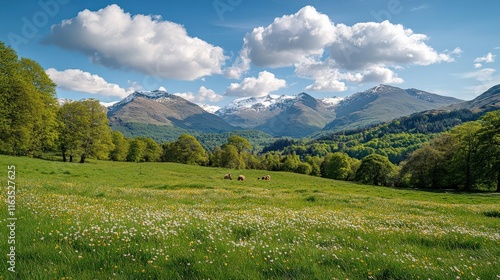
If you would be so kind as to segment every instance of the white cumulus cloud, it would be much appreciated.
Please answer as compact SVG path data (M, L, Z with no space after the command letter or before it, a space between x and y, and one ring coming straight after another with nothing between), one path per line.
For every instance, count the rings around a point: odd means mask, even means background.
M197 93L188 92L184 93L174 93L174 95L176 95L194 103L214 102L218 102L222 100L224 96L218 94L214 91L203 86L201 86L198 91Z
M56 83L58 88L65 90L107 96L113 96L123 98L136 89L137 85L134 83L132 87L127 90L116 84L107 82L106 80L98 75L83 71L79 69L67 69L63 71L59 71L53 68L50 68L45 71L51 79Z
M495 61L495 59L496 55L493 55L490 51L488 54L482 57L479 57L474 60L474 62L479 63L491 63Z
M347 89L346 83L364 83L368 82L383 83L402 83L403 79L397 76L397 70L414 65L420 65L424 66L444 62L453 62L455 57L460 56L463 51L459 48L438 52L428 44L429 39L427 35L418 33L400 24L394 24L388 21L378 22L365 22L357 23L351 26L344 24L334 24L327 15L321 13L311 6L305 6L296 13L276 18L268 27L258 27L246 35L238 57L231 67L227 68L225 73L227 77L238 78L249 69L252 64L261 67L295 67L296 76L313 80L312 84L305 88L309 90L322 91L343 91Z
M393 24L388 21L378 23L374 22L358 23L352 26L348 26L343 24L337 24L336 29L337 38L330 48L330 55L341 68L352 70L362 70L376 66L381 67L409 65L428 65L441 62L449 62L453 61L453 57L446 53L439 53L425 43L428 39L427 35L414 33L411 29L405 29L403 25L397 24Z
M264 72L260 72L257 78L253 77L248 77L244 79L241 83L233 83L226 89L225 95L229 96L248 97L255 97L264 96L268 94L273 91L286 87L286 80L276 78L274 74L267 71L262 71Z
M334 26L327 15L319 13L313 6L305 6L296 13L292 15L286 15L275 19L272 24L265 27L259 27L255 28L245 36L243 46L239 57L233 66L227 70L226 75L237 79L243 73L250 68L250 63L263 67L264 66L277 67L290 66L312 56L321 56L324 51L324 47L330 44L334 39L335 35L334 30Z
M220 74L226 59L221 48L210 44L198 38L189 36L185 28L179 24L162 20L160 16L143 15L139 14L132 16L117 5L113 4L97 11L86 10L79 12L75 18L68 19L57 25L52 26L50 34L44 42L58 45L64 48L80 51L88 56L93 63L99 64L112 68L120 68L131 69L152 76L184 80L192 80L214 74Z
M332 92L338 92L348 90L345 82L358 83L365 83L369 82L382 83L388 83L392 84L397 83L403 83L402 79L398 77L396 73L390 69L378 66L374 66L358 71L347 71L336 68L335 61L331 59L328 59L324 61L306 62L298 64L296 66L295 72L297 76L314 80L312 84L306 87L306 90Z
M296 73L302 77L313 79L314 83L305 88L320 91L342 91L347 89L344 82L357 83L365 83L369 82L380 83L402 83L403 79L399 77L395 71L409 65L428 65L443 62L454 62L453 56L462 54L461 49L456 48L452 51L446 51L440 54L427 44L428 37L423 34L418 34L400 24L392 24L388 20L380 23L372 22L358 23L352 26L341 24L335 25L335 40L328 48L330 56L326 60L302 63L296 65ZM309 67L311 63L315 67Z

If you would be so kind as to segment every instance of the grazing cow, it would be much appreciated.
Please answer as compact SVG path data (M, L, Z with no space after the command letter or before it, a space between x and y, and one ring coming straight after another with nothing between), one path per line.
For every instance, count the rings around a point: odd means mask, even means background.
M232 178L231 173L226 174L224 175L224 179L227 179L232 180Z
M267 181L270 181L271 180L271 176L269 175L268 175L263 178L263 179Z
M245 180L245 176L241 175L239 175L237 180L240 181L241 181Z

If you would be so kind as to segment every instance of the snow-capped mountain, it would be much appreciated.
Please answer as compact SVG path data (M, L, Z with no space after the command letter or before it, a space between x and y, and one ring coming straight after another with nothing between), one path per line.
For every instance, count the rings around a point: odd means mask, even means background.
M339 102L335 109L336 113L336 119L326 125L324 130L333 130L352 129L378 123L392 120L396 118L427 110L448 106L448 105L461 102L461 100L455 98L442 96L415 89L403 89L387 85L379 85L365 91L356 93Z
M136 124L142 127L149 125L176 127L176 128L198 130L204 132L223 132L235 129L219 117L206 111L199 106L178 96L170 94L165 91L156 90L154 91L137 91L131 94L119 102L108 108L108 117L113 127L122 126L131 126L128 124Z
M261 97L241 98L235 100L215 113L231 125L238 126L248 129L257 129L276 136L287 136L302 137L319 130L327 123L335 118L334 109L339 100L338 98L334 98L322 100L317 99L305 93L301 93L293 96L287 95L268 95Z

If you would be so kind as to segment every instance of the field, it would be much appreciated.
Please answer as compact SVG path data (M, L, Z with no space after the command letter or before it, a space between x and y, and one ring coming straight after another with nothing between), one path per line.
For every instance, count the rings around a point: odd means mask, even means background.
M15 213L10 217L5 203L0 213L0 250L3 257L0 279L430 279L500 279L500 198L499 194L430 192L367 186L289 173L268 172L253 170L232 170L163 163L124 163L96 161L83 165L23 158L0 156L1 200L7 201L8 167L15 166ZM15 217L15 273L8 271L10 247L8 240L11 217ZM223 174L246 175L246 181L223 180ZM256 179L267 174L271 174L271 182Z

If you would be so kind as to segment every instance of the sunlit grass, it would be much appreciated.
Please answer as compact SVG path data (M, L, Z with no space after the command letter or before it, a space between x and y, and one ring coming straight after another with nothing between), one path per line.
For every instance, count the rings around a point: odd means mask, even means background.
M269 172L249 170L241 171L163 163L134 164L98 161L85 165L0 156L0 168L16 165L17 198L16 261L17 279L307 279L478 279L494 279L500 275L500 219L500 197L495 194L463 194L423 192L361 185L287 173L271 173L272 181L256 180ZM245 174L247 181L224 180L223 175L228 172ZM2 276L7 279L13 276L7 270L7 262L2 262ZM6 228L6 211L0 211L1 228ZM6 240L0 246L4 256L9 248ZM6 171L0 182L6 186ZM5 190L0 197L5 200Z

